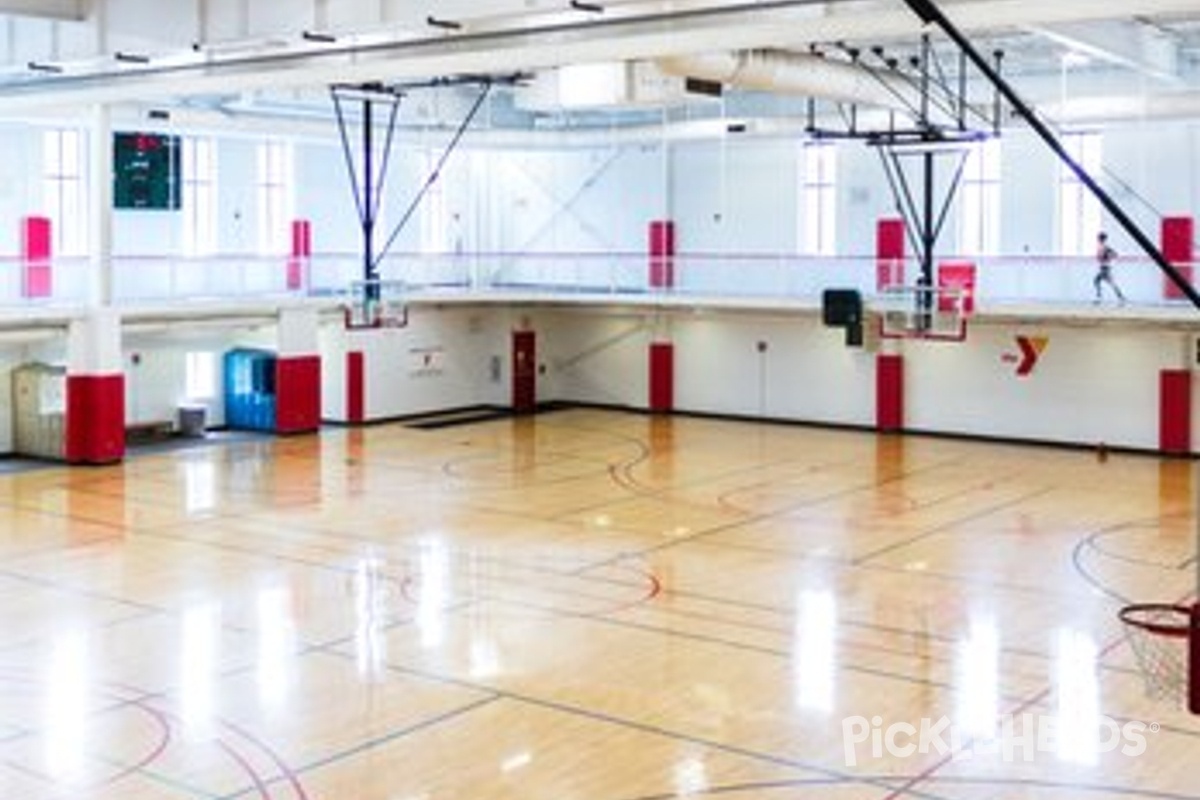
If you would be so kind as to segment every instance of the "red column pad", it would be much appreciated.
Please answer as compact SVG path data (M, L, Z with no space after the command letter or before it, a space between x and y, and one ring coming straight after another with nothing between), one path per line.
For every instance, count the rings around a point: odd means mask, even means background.
M650 265L649 284L651 288L671 288L674 284L675 226L673 221L667 220L650 221L648 246Z
M296 433L316 430L320 423L320 359L318 355L293 357L279 357L276 363L276 431L280 433Z
M120 461L125 451L124 375L117 374L91 376L69 375L67 379L67 403L65 427L65 457L70 464L100 464Z
M649 410L656 412L668 412L673 410L673 343L652 343L650 347L649 360Z
M903 411L904 390L903 383L903 357L899 355L889 355L879 354L877 358L876 380L877 428L881 431L896 431L902 429L904 420Z
M360 351L346 352L346 411L347 421L351 423L360 423L364 421L365 415L365 379L364 354Z
M1192 375L1190 370L1163 370L1160 374L1160 448L1164 453L1187 454L1191 449L1191 393Z
M49 297L52 291L51 222L47 217L31 216L22 219L21 234L22 262L22 296L28 298Z
M302 219L292 221L292 243L291 252L287 265L287 271L286 284L288 289L299 289L303 286L305 269L311 259L311 221Z
M1175 267L1190 284L1193 279L1193 218L1189 216L1163 218L1161 224L1161 248L1164 258ZM1164 297L1171 299L1184 298L1183 292L1168 278L1164 278Z
M903 219L885 218L877 220L876 243L877 271L877 289L882 289L887 286L904 283L905 231Z

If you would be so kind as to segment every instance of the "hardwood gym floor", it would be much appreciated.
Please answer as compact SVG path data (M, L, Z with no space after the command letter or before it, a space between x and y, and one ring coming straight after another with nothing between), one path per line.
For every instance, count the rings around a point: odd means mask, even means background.
M1179 698L1148 700L1136 658L1114 614L1124 600L1179 601L1194 591L1196 527L1190 462L1084 452L709 420L575 410L429 431L391 425L137 456L109 469L48 469L0 476L0 796L3 800L298 799L323 800L650 800L654 798L1146 798L1200 797L1200 719L1181 712ZM1167 657L1181 658L1182 644L1150 639ZM918 745L924 722L929 746L906 757L899 748ZM1023 744L1024 723L1043 728Z

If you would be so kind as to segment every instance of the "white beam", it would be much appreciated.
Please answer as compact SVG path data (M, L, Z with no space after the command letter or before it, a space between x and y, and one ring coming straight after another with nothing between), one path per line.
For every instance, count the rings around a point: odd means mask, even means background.
M69 21L81 21L86 18L90 0L0 0L0 14L37 17Z

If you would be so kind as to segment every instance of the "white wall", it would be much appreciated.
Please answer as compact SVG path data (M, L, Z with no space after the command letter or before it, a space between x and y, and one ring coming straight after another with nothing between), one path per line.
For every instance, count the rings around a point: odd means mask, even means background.
M677 223L677 249L687 252L723 254L752 253L796 253L799 247L798 184L800 177L798 162L800 147L793 141L754 141L731 135L716 141L682 143L671 147L671 216Z
M364 413L366 420L381 420L453 408L481 405L502 405L508 403L511 374L508 363L508 332L512 326L507 312L461 308L439 309L429 306L411 307L407 327L350 331L329 325L322 330L322 417L337 422L346 421L346 353L357 351L363 353L365 369ZM500 359L500 373L492 373L492 358Z
M648 343L664 335L675 344L675 403L679 410L872 427L875 423L875 355L869 351L845 347L841 332L823 328L812 314L786 318L708 311L702 314L678 313L656 318L637 311L560 313L538 315L539 342L550 372L540 385L541 398L641 408L647 405ZM904 341L906 428L933 432L1090 445L1098 443L1151 450L1158 448L1159 371L1188 367L1192 335L1143 327L985 324L975 321L964 343ZM1027 378L1016 375L1017 335L1044 336L1049 341L1034 371ZM1194 435L1195 449L1200 453L1200 435Z

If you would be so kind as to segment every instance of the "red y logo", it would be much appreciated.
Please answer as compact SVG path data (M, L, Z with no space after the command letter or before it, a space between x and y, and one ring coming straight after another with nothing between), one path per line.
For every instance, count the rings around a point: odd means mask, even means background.
M1049 339L1045 336L1031 336L1017 335L1015 339L1020 350L1020 354L1007 353L1003 356L1003 360L1008 363L1017 363L1016 375L1020 377L1027 377L1032 373L1041 355L1047 347Z

